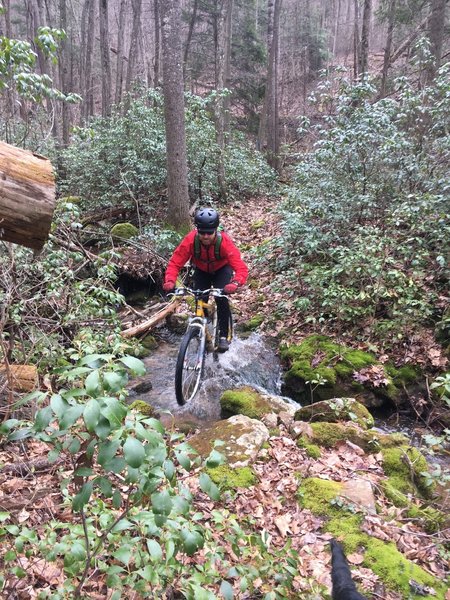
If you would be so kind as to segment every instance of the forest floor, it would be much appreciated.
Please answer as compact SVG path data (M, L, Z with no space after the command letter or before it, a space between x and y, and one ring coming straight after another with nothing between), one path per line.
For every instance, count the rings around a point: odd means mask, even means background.
M264 578L257 578L253 583L254 593L239 593L239 578L230 578L237 599L259 599L275 587L276 568L287 542L298 554L297 572L293 577L291 598L316 599L326 598L321 589L331 590L329 541L332 536L324 531L325 520L300 507L298 495L298 476L318 477L325 480L348 481L359 471L378 491L383 475L381 454L366 455L359 447L344 441L331 450L323 449L320 458L310 458L304 449L298 447L287 429L281 423L278 435L271 437L267 448L263 449L252 466L257 476L257 483L248 488L240 488L231 493L224 493L219 501L214 502L199 489L198 472L183 477L193 493L193 509L199 516L199 522L211 531L215 540L224 550L228 567L241 565L243 559L236 555L226 530L215 531L212 511L235 515L241 527L250 534L265 531L275 568ZM46 461L47 447L41 442L26 440L0 447L0 511L11 513L15 523L41 533L50 522L79 522L79 517L64 504L61 489L62 481L73 471L73 464L69 461L50 464ZM268 292L273 275L264 261L254 263L252 248L278 233L275 200L255 199L245 204L245 210L237 205L229 206L223 217L225 229L236 242L250 268L250 284L233 299L240 320L246 321L256 313L271 316L281 301L289 301L287 294ZM404 555L436 578L443 580L448 568L442 550L444 542L448 542L449 530L429 535L416 522L406 517L406 510L393 507L381 494L377 498L378 513L364 515L364 531L380 539L393 541ZM41 592L51 593L60 588L65 578L62 561L49 563L40 555L24 556L17 559L26 574L22 577L8 576L3 598L9 600L38 598ZM378 576L370 569L363 566L363 550L348 557L354 578L362 591L376 599L401 600L401 594L386 589ZM107 588L104 575L95 570L86 584L83 597L94 600L109 599L114 591ZM302 321L281 322L268 335L277 336L281 329L289 334L287 341L298 342L305 333ZM206 561L207 548L190 557L185 556L182 561L193 569ZM145 597L126 589L126 597L135 600ZM0 556L15 548L4 546L0 551ZM260 282L257 293L252 287L252 280ZM177 597L168 592L159 596L167 599ZM241 541L243 548L250 543L248 538ZM249 547L246 554L248 561L253 549ZM220 598L219 590L210 589Z

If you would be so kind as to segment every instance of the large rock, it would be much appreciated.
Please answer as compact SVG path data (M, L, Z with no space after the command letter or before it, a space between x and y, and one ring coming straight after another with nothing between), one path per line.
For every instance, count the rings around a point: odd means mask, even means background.
M253 419L260 419L265 415L272 413L280 414L281 413L287 413L293 416L296 410L296 405L287 402L278 397L268 394L262 393L249 386L243 386L239 388L225 391L220 398L221 410L224 417L240 414L245 415Z
M329 400L319 402L303 407L296 411L294 418L297 421L324 422L335 423L339 421L351 421L356 423L365 429L373 427L374 423L374 419L365 406L358 402L353 398L334 398Z
M208 428L196 434L189 439L189 444L205 459L214 447L214 442L219 439L225 443L217 449L224 455L229 466L236 467L243 467L252 463L257 456L259 451L264 443L269 439L269 431L265 425L260 421L243 415L236 415L226 420L220 421Z

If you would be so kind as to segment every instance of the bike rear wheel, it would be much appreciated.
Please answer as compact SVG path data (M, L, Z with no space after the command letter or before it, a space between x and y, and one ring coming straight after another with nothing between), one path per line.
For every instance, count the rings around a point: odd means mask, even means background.
M183 405L192 400L198 391L203 371L204 361L204 356L203 331L192 327L188 329L181 342L175 369L175 392L177 401L179 405Z

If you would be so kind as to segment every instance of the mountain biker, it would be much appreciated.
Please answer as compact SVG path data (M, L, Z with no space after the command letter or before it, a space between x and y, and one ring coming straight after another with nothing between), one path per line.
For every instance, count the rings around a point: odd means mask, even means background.
M194 288L203 290L212 287L223 288L224 294L229 295L245 284L248 276L248 268L242 259L239 251L229 236L224 231L218 232L219 222L219 215L217 211L211 208L202 208L196 211L194 221L196 229L188 233L175 250L169 261L163 286L165 293L174 290L179 271L190 259L195 267L193 278ZM224 352L229 349L228 334L230 311L229 303L227 297L216 297L219 329L220 334L218 350Z

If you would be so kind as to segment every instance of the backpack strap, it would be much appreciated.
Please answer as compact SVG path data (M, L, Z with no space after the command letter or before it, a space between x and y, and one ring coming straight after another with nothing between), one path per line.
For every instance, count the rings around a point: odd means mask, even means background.
M214 252L216 260L221 260L220 250L222 242L222 236L220 232L217 232L216 237L214 248ZM201 256L201 246L200 239L197 233L194 238L194 257L199 260Z

